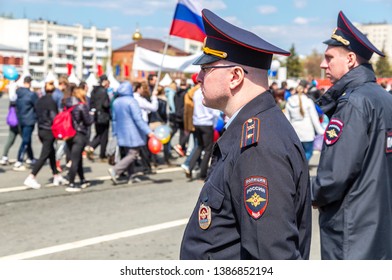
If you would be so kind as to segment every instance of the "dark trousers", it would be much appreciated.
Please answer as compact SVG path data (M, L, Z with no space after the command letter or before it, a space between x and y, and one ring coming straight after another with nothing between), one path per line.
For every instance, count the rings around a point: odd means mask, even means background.
M70 183L74 183L75 179L77 173L82 182L85 178L84 179L83 162L82 153L86 144L87 144L87 136L84 134L77 132L76 136L71 139L67 140L67 145L70 151L70 159L72 162L71 166L69 170L68 177Z
M106 156L106 149L108 141L109 126L109 122L108 124L100 124L96 123L95 126L96 134L92 141L91 140L90 146L94 148L95 149L99 144L100 146L100 152L99 157L101 158L105 158Z
M42 147L40 156L36 163L35 163L31 173L35 176L36 176L45 163L48 158L52 172L52 174L58 174L58 172L56 168L56 161L54 145L55 139L53 135L51 130L49 130L39 129L38 134L40 140L42 144Z
M194 134L197 140L197 147L192 156L189 165L189 169L192 170L195 166L197 161L201 155L202 151L204 151L204 155L201 161L200 166L200 178L205 179L207 175L207 172L210 158L212 153L213 141L214 130L213 126L196 126L195 124L195 129Z
M28 158L33 161L34 157L33 152L31 144L32 138L32 134L34 129L34 125L31 126L21 126L21 130L22 142L19 149L18 154L17 160L20 162L23 162L24 155L27 151Z

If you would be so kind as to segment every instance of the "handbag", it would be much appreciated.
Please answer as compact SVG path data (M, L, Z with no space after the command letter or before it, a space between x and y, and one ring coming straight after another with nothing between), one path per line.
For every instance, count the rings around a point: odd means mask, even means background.
M6 121L9 126L13 127L18 126L18 120L16 112L16 110L15 106L11 106L8 112Z

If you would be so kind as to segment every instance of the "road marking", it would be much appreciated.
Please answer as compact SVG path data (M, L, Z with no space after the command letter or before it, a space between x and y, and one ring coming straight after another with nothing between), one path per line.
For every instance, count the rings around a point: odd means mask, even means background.
M17 191L27 190L32 189L26 186L15 186L17 187L1 188L0 189L0 193L3 193ZM172 168L167 168L159 170L155 170L157 174L161 174L179 171L183 171L181 167L174 167ZM99 181L107 181L111 180L111 177L109 176L102 176L94 178L90 179L92 180ZM55 185L51 184L48 184L43 187L52 187Z
M88 239L86 239L64 244L25 252L17 254L0 257L0 260L19 260L28 259L45 255L66 251L97 244L101 243L115 240L123 238L131 237L143 234L162 230L180 226L184 225L188 223L188 219L181 219L173 221L150 226L125 231L107 235L100 236Z

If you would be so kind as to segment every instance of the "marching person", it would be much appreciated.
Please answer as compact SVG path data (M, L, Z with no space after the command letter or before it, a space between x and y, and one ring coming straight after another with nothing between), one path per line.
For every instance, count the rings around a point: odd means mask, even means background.
M198 78L204 98L203 102L205 106L223 111L230 118L222 135L213 148L212 165L184 234L180 252L180 259L309 259L311 231L311 203L308 168L307 163L302 146L294 130L276 103L268 88L268 70L271 64L273 54L289 55L289 53L267 42L250 32L230 24L208 10L204 9L202 15L207 36L203 48L204 54L193 63L201 66Z
M147 137L152 137L154 134L142 116L142 112L138 102L134 97L132 86L129 82L122 82L117 90L117 97L113 103L113 133L117 138L118 143L120 150L121 159L113 168L109 168L108 171L114 184L118 183L118 178L123 172L128 171L128 179L132 181L133 168L134 162L139 154L141 148L145 146Z
M56 102L53 100L52 95L55 90L54 81L46 82L44 88L46 94L39 99L38 100L35 105L35 110L37 114L38 135L42 145L41 153L39 158L36 163L35 163L31 172L25 180L24 185L34 189L38 189L42 186L37 182L36 177L43 166L48 159L53 176L53 183L55 186L64 185L68 183L59 172L56 167L55 150L54 146L55 140L51 129L53 121L58 112L58 108Z
M373 53L384 56L350 21L341 11L338 16L337 26L330 39L324 42L327 46L324 57L320 67L326 71L326 75L333 85L320 99L319 104L326 115L331 119L326 129L322 151L316 178L312 182L312 193L313 205L319 208L320 215L321 259L392 259L392 112L392 96L376 83L376 77L369 61Z

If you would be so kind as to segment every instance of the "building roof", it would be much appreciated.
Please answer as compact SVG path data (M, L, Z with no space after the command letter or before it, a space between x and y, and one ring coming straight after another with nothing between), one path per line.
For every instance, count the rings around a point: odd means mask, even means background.
M148 38L144 38L126 45L117 49L113 50L113 52L133 52L135 49L135 45L136 45L149 50L162 53L164 49L165 45L165 42L161 41L162 40ZM188 53L184 51L169 44L168 47L167 52L168 54L172 54L178 56L184 56L189 55Z
M9 46L1 44L0 45L0 51L6 51L19 52L24 53L27 51L23 49L22 49Z

